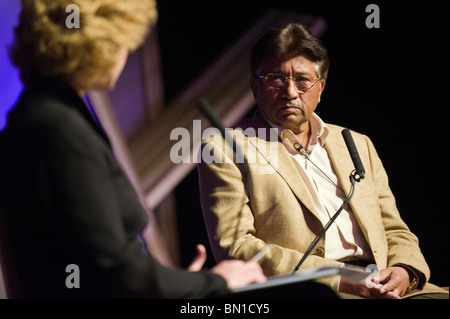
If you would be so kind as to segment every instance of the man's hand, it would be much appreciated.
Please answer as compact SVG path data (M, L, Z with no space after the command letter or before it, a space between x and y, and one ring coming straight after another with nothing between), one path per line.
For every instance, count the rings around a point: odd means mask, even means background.
M378 277L379 281L382 285L378 290L381 295L391 292L401 297L404 295L409 285L410 281L409 275L407 271L402 267L398 267L394 266L381 270Z
M390 291L383 294L380 293L379 290L382 286L382 285L371 282L370 283L362 282L358 282L350 280L344 277L341 277L339 287L339 292L340 292L357 296L368 299L402 299L398 295Z
M357 282L349 280L343 277L341 277L339 289L340 292L347 293L369 299L400 299L404 295L409 283L409 273L403 268L394 266L381 270L378 275L372 278L370 282Z

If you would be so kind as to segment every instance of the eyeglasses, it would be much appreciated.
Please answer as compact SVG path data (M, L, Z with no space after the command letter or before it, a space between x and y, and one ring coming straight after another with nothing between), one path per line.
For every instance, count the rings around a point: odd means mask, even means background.
M313 80L308 79L303 76L289 77L283 74L273 73L269 73L265 76L261 75L258 77L265 79L268 85L276 89L284 88L289 80L293 80L296 88L300 93L304 93L313 87L321 78L317 78Z

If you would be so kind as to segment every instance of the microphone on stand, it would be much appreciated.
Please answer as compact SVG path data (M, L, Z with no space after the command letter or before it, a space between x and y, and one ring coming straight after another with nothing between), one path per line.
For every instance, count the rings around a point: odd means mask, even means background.
M313 241L308 248L293 271L293 274L298 271L298 270L323 236L349 202L353 196L355 188L355 182L359 182L360 180L364 178L365 171L363 165L361 161L352 137L350 132L348 129L344 129L341 133L342 133L343 137L348 149L354 165L355 166L355 170L351 172L349 177L351 184L350 193L344 201L338 210L327 223Z
M250 175L248 163L241 148L235 143L233 138L231 134L229 134L228 129L225 128L220 119L219 119L211 108L209 104L204 98L200 98L197 102L197 106L200 110L207 118L220 132L226 143L231 146L237 158L243 158L242 164L243 174L245 182L244 181L245 194L242 196L247 196L249 193ZM237 232L235 232L235 242L237 237Z
M224 138L228 137L227 136L225 129L222 123L219 119L211 109L208 102L203 98L201 98L197 101L197 105L200 110L208 119L221 133Z
M204 98L200 98L197 102L197 106L200 110L208 119L213 125L215 127L219 130L222 136L228 145L231 146L236 155L236 158L240 158L244 159L243 162L245 172L248 173L248 164L241 149L234 141L232 135L230 135L228 131L224 126L221 121L216 115L211 108L208 102Z
M354 174L356 181L359 183L360 179L364 179L365 170L361 161L357 150L350 132L348 129L344 129L342 132L343 137L348 149L354 165L357 172L357 174Z

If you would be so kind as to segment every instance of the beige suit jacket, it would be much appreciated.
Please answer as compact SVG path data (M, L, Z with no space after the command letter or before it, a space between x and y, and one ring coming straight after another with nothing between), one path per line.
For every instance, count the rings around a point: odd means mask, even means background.
M243 130L234 130L230 132L235 138L238 150L245 154L245 163L221 137L217 135L203 142L201 149L202 161L198 165L201 204L211 247L217 261L229 258L248 260L269 243L271 247L260 263L267 276L292 273L297 264L322 227L311 196L291 158L285 147L273 134L270 139L269 126L258 111L254 116L235 125ZM376 265L381 269L397 264L403 264L412 267L420 274L422 288L430 275L430 270L419 247L417 238L409 229L400 216L396 206L395 199L388 184L388 177L373 144L367 136L352 131L353 139L366 172L365 178L355 185L355 193L351 200L350 205L363 234L371 250ZM349 175L355 169L341 133L343 127L327 124L330 130L325 146L340 183L348 195L351 187ZM324 259L326 233L299 270L316 267L344 266L341 262ZM332 287L337 277L328 277L320 281Z

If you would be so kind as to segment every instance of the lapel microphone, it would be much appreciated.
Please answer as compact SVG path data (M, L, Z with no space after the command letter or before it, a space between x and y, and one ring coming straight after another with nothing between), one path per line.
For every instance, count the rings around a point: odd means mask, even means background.
M310 157L311 153L312 152L308 149L301 143L297 139L292 131L287 130L291 132L297 141L298 142L293 143L293 146L297 153L304 156L306 160L307 160L318 169L327 180L333 185L344 193L345 193L343 189L332 180L321 168L312 161Z
M308 149L306 149L304 145L298 142L297 142L293 145L296 151L301 154L307 158L308 158L311 153Z

